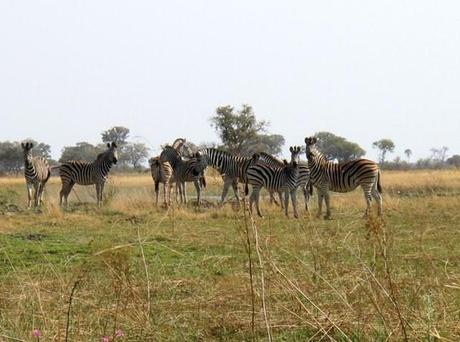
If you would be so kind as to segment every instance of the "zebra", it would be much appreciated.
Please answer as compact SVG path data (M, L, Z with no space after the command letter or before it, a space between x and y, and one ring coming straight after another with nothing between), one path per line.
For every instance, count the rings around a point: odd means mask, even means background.
M203 158L204 163L216 169L222 176L224 183L220 204L223 204L228 193L230 185L231 185L236 198L239 204L240 200L238 193L238 183L240 182L244 184L246 181L247 170L254 161L252 157L247 157L237 156L225 151L214 148L207 148L199 150Z
M150 158L149 161L150 168L155 187L156 201L156 205L158 205L159 193L159 183L163 183L164 189L164 202L167 207L171 202L171 186L175 181L173 175L173 169L171 165L168 161L160 161L160 156L155 156L157 157ZM188 156L190 152L185 145L187 139L181 138L176 138L171 147L180 153L183 157L186 153ZM177 190L176 195L177 197Z
M247 180L245 186L245 195L248 195L248 184L252 184L252 192L250 197L249 210L252 212L253 203L256 203L257 214L262 217L259 204L260 194L261 187L265 187L269 191L284 192L285 215L288 216L289 195L290 195L294 211L294 217L298 218L296 195L298 184L300 146L291 147L290 146L291 158L289 163L282 167L273 167L263 162L257 162L250 166L247 171ZM252 156L255 161L259 160L260 156L257 153Z
M201 202L201 195L202 175L207 165L203 162L203 158L200 152L195 153L192 158L185 160L182 158L177 150L170 146L165 146L165 147L160 155L160 162L168 161L173 169L173 175L176 182L176 188L179 192L181 202L187 204L187 198L185 184L187 182L193 182L195 186L197 194L197 202L199 206ZM204 186L206 185L204 181Z
M380 216L383 210L382 205L382 190L380 182L380 171L378 165L373 161L361 158L339 163L335 163L327 160L325 156L316 148L317 137L305 137L306 149L306 154L311 173L310 177L312 184L318 189L318 212L317 217L321 216L323 198L326 205L326 214L325 219L331 219L330 207L329 190L342 193L349 192L361 185L367 205L364 216L367 216L370 209L372 197L378 202L378 212Z
M158 156L153 158L149 159L149 163L153 180L154 181L156 198L156 205L158 205L159 193L159 183L163 183L164 189L164 202L167 207L171 202L171 186L174 181L173 173L173 169L171 165L168 161L160 161L160 156Z
M95 184L97 196L97 204L99 208L101 206L103 189L112 165L117 163L118 158L116 142L107 143L107 150L97 156L96 160L92 162L76 161L70 161L62 163L59 167L59 174L61 179L62 185L60 193L60 206L64 196L65 206L68 207L68 195L75 184L84 185L91 185Z
M306 212L309 213L309 201L313 193L313 187L310 181L310 170L308 166L308 162L304 161L299 161L298 187L301 187L304 195L305 207ZM282 167L288 164L285 159L282 161L275 157L269 154L264 152L259 152L260 160L269 165L273 167ZM281 206L283 209L283 202L280 193L279 197L281 201Z
M38 156L34 157L32 154L33 143L29 142L24 143L20 143L23 150L24 164L24 173L26 182L28 197L28 208L31 208L32 196L32 188L34 188L35 192L33 196L34 200L34 206L36 207L41 205L43 192L45 187L46 183L50 177L50 168L46 159Z

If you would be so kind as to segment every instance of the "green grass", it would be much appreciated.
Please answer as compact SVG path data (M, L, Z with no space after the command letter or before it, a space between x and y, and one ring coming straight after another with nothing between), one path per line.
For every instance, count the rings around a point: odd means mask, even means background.
M386 187L392 190L384 196L385 214L383 221L373 216L368 220L362 219L364 202L359 191L344 195L332 194L333 220L326 221L306 216L303 210L303 200L299 199L302 216L299 220L285 219L278 207L263 205L264 219L255 218L255 224L241 211L230 206L197 208L193 205L166 210L154 207L151 181L148 176L116 177L104 208L95 208L93 189L76 188L79 199L72 195L70 210L61 210L57 205L58 183L53 179L47 189L46 204L42 210L26 210L25 186L18 180L7 180L0 184L0 339L33 340L32 331L38 327L42 333L41 341L65 340L67 323L69 341L99 340L104 336L113 337L116 329L123 329L125 336L116 340L136 341L153 340L208 340L237 341L268 338L262 300L265 299L267 319L273 339L282 341L331 340L348 341L403 340L402 321L409 339L428 341L444 338L454 341L460 339L460 215L459 176L440 174L440 191L428 191L420 173L389 174L386 179ZM211 180L206 196L220 194L220 183ZM68 319L69 300L73 288L71 311ZM311 203L312 211L316 211L316 198Z

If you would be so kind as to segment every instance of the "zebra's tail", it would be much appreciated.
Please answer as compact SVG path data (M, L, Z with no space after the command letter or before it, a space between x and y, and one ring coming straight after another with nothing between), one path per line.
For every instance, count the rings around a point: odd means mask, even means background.
M245 196L247 196L249 192L248 182L246 180L245 185Z
M379 193L382 193L382 189L381 185L380 180L381 173L379 169L377 179L377 189Z
M200 184L202 188L206 188L206 179L204 175L203 174L200 178Z

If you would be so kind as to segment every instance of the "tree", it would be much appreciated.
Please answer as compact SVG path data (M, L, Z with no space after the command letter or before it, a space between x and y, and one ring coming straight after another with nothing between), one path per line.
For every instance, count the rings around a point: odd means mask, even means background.
M410 158L412 154L412 150L410 149L406 149L404 152L404 153L406 156L408 161L410 161Z
M325 155L328 160L333 160L337 159L339 162L362 157L366 152L365 150L360 147L357 143L351 142L342 137L334 135L333 133L327 132L318 132L314 134L318 141L317 144L320 151Z
M248 156L252 156L255 152L265 152L274 155L279 155L282 151L282 147L285 142L284 136L277 134L258 134L253 138L247 141L243 146L244 155Z
M146 160L149 155L149 149L145 144L141 143L129 143L124 146L123 153L128 163L131 164L134 169L138 169L140 168L142 163Z
M211 119L211 124L217 132L225 148L230 152L240 154L244 152L243 146L256 137L258 133L265 131L267 124L265 121L257 121L257 120L251 106L243 105L243 108L239 111L235 113L233 107L229 106L219 107L216 109L216 113Z
M447 164L454 166L457 168L460 168L460 155L456 154L446 160Z
M58 162L64 162L72 160L79 161L84 161L91 162L95 160L98 154L102 152L106 148L105 144L99 146L95 146L87 142L80 142L73 146L67 146L63 148L61 156Z
M391 139L382 139L373 143L373 147L379 149L380 151L380 163L383 165L385 163L385 159L387 152L392 153L396 147Z
M23 156L22 149L19 142L12 142L7 141L3 142L0 142L0 170L3 172L13 172L18 173L24 165L24 160Z
M235 112L234 108L230 106L217 107L215 115L211 119L211 124L217 132L222 142L222 147L232 153L243 155L249 155L255 152L265 152L273 154L279 154L284 143L284 136L273 134L264 134L268 126L268 122L264 121L258 121L251 106L243 105L241 110Z
M102 137L102 142L107 143L115 142L119 148L127 144L127 140L129 135L130 130L128 128L120 126L115 126L101 133Z
M444 146L440 148L431 148L432 156L431 154L431 159L436 162L441 163L441 164L445 162L446 156L448 149L448 147Z

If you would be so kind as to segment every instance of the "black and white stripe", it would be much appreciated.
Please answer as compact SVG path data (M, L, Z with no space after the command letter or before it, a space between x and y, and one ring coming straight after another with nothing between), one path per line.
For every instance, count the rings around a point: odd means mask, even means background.
M248 184L252 184L252 192L250 198L249 208L252 212L253 203L255 202L258 215L262 217L260 210L259 202L260 198L260 191L263 187L272 192L284 192L285 196L284 200L285 210L285 215L288 216L289 194L291 198L294 210L294 217L298 217L296 198L296 192L298 185L298 178L299 170L298 163L300 151L300 147L290 147L291 157L291 161L287 164L281 167L274 167L262 161L255 163L248 168L247 173L247 180L246 182L245 193L248 194ZM257 160L260 156L256 153L253 158Z
M102 199L102 195L105 183L112 165L117 163L118 158L117 153L117 146L115 142L107 144L107 150L97 156L97 158L94 162L74 161L63 162L59 167L59 174L61 179L62 185L60 193L60 203L62 206L62 200L64 196L65 205L68 206L68 195L75 184L84 185L91 185L95 184L97 196L97 205L100 206Z
M34 206L39 206L41 205L44 188L50 176L50 170L48 162L45 158L41 157L34 157L31 151L33 147L33 143L28 142L24 143L20 143L23 150L24 162L24 173L26 182L28 197L28 208L31 208L32 198L33 197L34 201ZM33 196L32 195L32 188L34 188L34 192Z
M367 205L365 215L367 215L370 209L372 197L377 201L379 213L382 214L382 201L380 179L380 171L378 165L373 161L361 158L339 163L335 163L327 160L325 156L316 148L317 139L314 137L305 137L306 149L306 153L308 160L308 164L311 172L310 177L312 184L318 189L318 216L321 216L322 206L322 201L324 198L326 205L326 214L325 218L330 218L330 207L329 190L335 192L349 192L361 185Z
M248 168L253 162L252 157L244 157L231 154L231 153L214 148L208 148L200 150L206 164L216 169L222 176L224 183L220 204L224 203L226 197L230 186L231 185L237 201L239 202L238 187L238 183L245 183Z
M200 204L201 200L201 185L205 185L205 180L203 184L203 174L206 166L200 153L198 152L191 158L186 160L182 158L178 151L170 146L166 146L160 155L160 162L168 161L173 170L174 179L176 183L176 187L179 193L182 202L187 203L187 199L185 183L188 182L193 182L197 193L197 203Z
M172 184L174 183L173 170L171 164L167 161L161 161L159 156L149 159L149 163L152 177L154 182L155 187L156 201L156 205L158 205L159 193L159 184L162 183L164 188L164 202L167 207L171 202L171 193L170 195Z
M299 161L298 167L299 169L297 184L303 192L305 204L305 210L309 213L309 201L313 193L313 187L310 181L310 170L308 166L308 162L304 161ZM273 167L282 167L288 164L286 160L282 161L275 157L265 152L260 152L260 160ZM280 194L281 207L284 207L283 202Z

